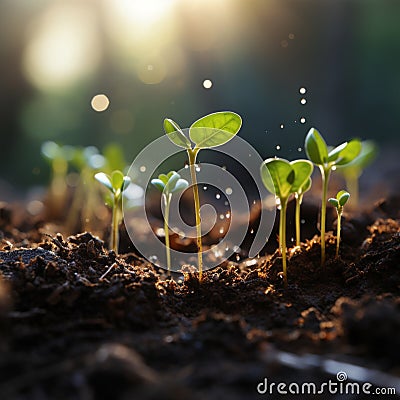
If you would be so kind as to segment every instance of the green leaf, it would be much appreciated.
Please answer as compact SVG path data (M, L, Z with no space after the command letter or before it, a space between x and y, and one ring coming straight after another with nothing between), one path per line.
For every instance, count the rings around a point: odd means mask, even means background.
M188 181L187 181L184 179L179 179L176 184L174 188L173 192L176 192L181 191L187 188L189 185Z
M290 164L294 171L295 176L294 181L292 185L291 191L292 193L297 192L300 190L310 177L313 171L314 167L313 162L306 160L297 160L290 162Z
M291 192L291 188L295 178L295 174L293 169L290 163L286 160L278 158L271 158L266 160L261 164L260 171L262 180L265 186L271 193L276 195L281 199L287 199Z
M339 153L339 157L335 163L337 165L345 165L349 163L355 159L359 154L361 150L362 144L361 146L361 141L357 139L354 139L349 142L348 142L346 147Z
M340 167L340 170L346 175L347 171L354 169L355 175L359 176L362 170L371 163L376 156L377 152L377 147L374 141L367 140L361 142L361 150L358 156L356 157L349 163L344 166Z
M102 152L106 160L106 167L109 172L116 170L124 170L125 166L127 165L125 159L124 154L122 148L119 144L115 143L111 143L104 147Z
M325 141L319 132L315 128L311 128L308 133L305 139L305 148L307 156L314 164L319 165L323 165L327 162L328 158L328 151L327 146Z
M111 179L109 176L102 172L101 172L94 174L95 179L107 188L112 192L113 192L113 186L111 180Z
M337 160L338 159L341 152L342 151L347 147L348 143L349 142L345 142L329 151L328 156L328 162L332 162Z
M164 130L168 137L174 144L178 146L186 149L190 149L191 148L191 144L189 140L184 134L182 130L176 122L175 122L171 119L165 119L164 122Z
M340 190L336 196L337 202L338 200L339 205L343 207L347 202L350 196L350 195L347 191L343 190Z
M337 199L333 198L329 198L328 201L330 204L336 208L340 207L339 206L339 203Z
M163 192L165 187L165 185L163 181L159 179L155 178L151 180L151 182L159 191Z
M222 145L232 139L238 132L242 124L242 120L240 116L233 112L217 112L201 118L192 124L189 131L190 138L195 144L197 148L210 148Z
M124 176L123 179L122 191L126 190L127 188L131 183L131 178L128 176Z
M111 176L111 180L114 191L121 190L124 183L124 176L122 172L118 170L116 170L112 172Z
M172 193L174 189L175 185L178 181L180 179L180 175L176 172L171 170L172 174L170 173L168 174L169 178L165 188L168 193Z
M298 192L299 194L303 194L310 190L312 185L312 180L310 177L303 185Z

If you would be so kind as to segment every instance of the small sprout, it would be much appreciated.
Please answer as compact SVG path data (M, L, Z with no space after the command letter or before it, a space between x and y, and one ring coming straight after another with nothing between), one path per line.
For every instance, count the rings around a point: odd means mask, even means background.
M284 159L278 158L269 158L262 163L260 170L262 180L267 190L279 198L281 209L280 213L279 236L279 246L282 256L283 272L285 287L287 284L286 235L286 213L288 200L291 194L299 192L301 188L305 186L313 170L313 164L307 160L298 160L290 162Z
M345 165L338 168L338 172L342 174L346 181L346 185L347 189L352 193L351 207L357 208L359 201L359 184L358 186L359 179L365 167L372 163L376 156L378 151L377 146L372 140L361 141L362 148L358 156L350 163Z
M347 191L343 190L342 190L337 193L336 198L329 198L328 201L330 204L336 208L338 218L337 219L337 233L336 254L336 258L338 258L339 254L340 237L341 231L341 219L344 205L346 204L350 196L350 195Z
M326 214L327 192L330 175L333 168L334 167L344 166L352 162L359 154L361 150L361 141L357 139L351 140L329 150L325 141L319 132L315 128L311 128L305 139L305 148L307 156L312 162L320 168L322 180L322 194L321 217L320 225L321 233L321 266L325 266L325 241L326 219Z
M189 184L185 179L182 179L178 173L174 171L170 171L167 175L163 174L159 174L158 179L152 179L151 183L159 190L162 192L162 197L165 209L164 220L165 243L166 247L166 252L168 275L170 275L171 267L170 247L169 234L169 217L170 203L172 198L172 194L176 192L181 191L187 188Z
M300 246L301 241L300 224L300 209L302 202L305 191L306 192L310 190L312 183L312 181L310 177L305 181L305 183L299 189L299 190L294 193L296 201L295 219L296 233L296 246ZM313 168L312 169L309 175L311 175Z
M122 196L123 192L128 186L131 182L130 177L124 176L122 172L118 170L114 170L110 176L102 172L96 173L94 177L99 182L104 186L111 192L112 196L111 202L112 204L112 223L111 227L110 248L111 249L118 253L119 237L119 225L122 220Z
M196 175L196 160L198 152L202 149L213 148L224 144L233 138L238 132L242 124L242 119L237 113L226 111L228 112L219 112L213 113L201 118L192 124L189 130L189 140L177 123L170 119L164 119L164 130L171 142L187 151L193 190L196 224L196 229L198 256L199 281L202 280L203 263L202 256L202 238L201 227L200 204L199 194ZM193 141L194 147L191 146Z

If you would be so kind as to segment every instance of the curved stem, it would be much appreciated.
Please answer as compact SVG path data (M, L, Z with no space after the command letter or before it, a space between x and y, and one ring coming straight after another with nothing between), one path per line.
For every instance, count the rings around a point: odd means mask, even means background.
M169 228L169 216L170 206L171 194L169 194L168 197L165 195L163 195L165 207L164 224L165 239L166 251L167 267L168 271L168 275L170 275L171 267L170 247Z
M120 200L118 197L114 197L113 205L112 210L112 221L111 230L110 245L110 249L114 250L116 254L118 254L119 234L119 229L120 211L119 204Z
M300 208L302 201L302 199L303 195L297 195L297 193L295 197L296 199L296 206L295 215L296 235L296 246L300 246L301 241L300 228Z
M287 286L287 270L286 239L286 217L287 203L287 199L283 199L281 203L280 224L280 238L281 248L282 260L283 268L284 284L286 288Z
M338 214L337 223L337 235L336 252L336 258L338 258L339 254L340 237L341 233L341 224L342 210L337 210L337 216Z
M322 194L321 217L321 227L320 225L321 233L321 266L324 267L325 265L325 242L326 220L326 211L327 195L327 191L329 180L331 170L330 167L326 168L322 166L320 167L322 179Z
M202 240L201 225L200 204L198 186L197 187L196 168L195 166L196 162L196 157L199 149L188 150L189 163L190 169L191 178L193 187L193 191L195 211L196 225L197 246L198 254L198 259L199 281L203 280L202 279L203 266L202 255Z

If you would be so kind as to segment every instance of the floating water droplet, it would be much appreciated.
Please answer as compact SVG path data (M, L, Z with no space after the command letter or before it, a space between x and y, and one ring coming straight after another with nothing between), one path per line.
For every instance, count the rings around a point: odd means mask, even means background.
M254 234L254 229L251 229L250 234Z
M233 192L232 188L228 187L225 189L225 193L228 195L231 195Z
M230 212L228 212L225 214L226 218L230 218L231 215Z
M290 241L291 239L291 242L294 242L294 237L291 237Z
M332 166L332 170L334 171L338 168L336 166Z
M302 150L301 146L300 148L299 146L297 150L299 151L297 152L299 152L303 151Z
M218 194L215 195L216 199L220 199L221 195L220 197L220 194L216 193Z
M203 81L203 87L206 89L210 89L212 87L213 83L211 80L207 79Z
M278 150L282 149L281 148L280 145L277 145L276 148Z
M236 245L233 247L233 251L236 252L236 253L241 251L240 247Z
M189 166L186 162L184 168L187 169L189 168Z
M224 227L220 228L219 233L222 234L224 233L224 228L222 228Z
M225 217L224 214L220 214L220 216L219 216L222 221Z
M305 223L305 219L301 219L300 223L301 221L301 224L303 224Z
M153 263L156 263L158 259L159 258L155 255L153 255L149 257L149 261Z
M301 87L299 90L300 94L305 94L307 90L306 89L305 87Z
M307 101L305 98L302 98L300 101L301 104L304 105L308 102Z
M142 166L139 168L140 172L145 172L146 170L146 166Z
M306 118L302 117L300 120L300 123L304 124L306 122Z
M225 251L228 252L229 251L229 247L225 247Z
M238 253L236 256L236 261L239 261L240 260L240 256Z
M225 206L228 206L229 204L228 200L227 202L226 200L224 203Z
M280 127L282 130L284 128L284 124L281 124Z
M203 186L203 190L205 191L209 188L207 186Z

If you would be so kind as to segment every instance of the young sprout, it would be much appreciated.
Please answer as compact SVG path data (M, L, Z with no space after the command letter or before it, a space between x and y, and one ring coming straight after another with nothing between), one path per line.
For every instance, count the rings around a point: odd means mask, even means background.
M284 284L287 286L287 271L286 248L286 213L288 200L291 194L299 192L300 188L304 186L309 179L314 167L310 161L306 160L298 160L290 162L284 159L278 158L270 158L261 163L260 171L262 180L266 188L279 199L280 205L279 242L279 246L282 257Z
M198 259L199 281L202 280L203 263L202 258L202 238L201 227L200 204L199 193L197 185L196 170L196 160L198 152L202 149L212 148L222 145L230 140L236 135L240 128L242 123L241 117L237 114L233 112L216 112L201 118L192 124L189 130L189 134L190 140L186 137L182 130L177 123L170 119L164 119L164 130L170 140L176 145L187 150L193 190L195 213ZM195 147L192 147L192 141Z
M343 211L343 208L350 196L350 195L347 191L343 190L342 190L337 193L336 198L330 198L329 197L328 202L336 208L337 214L337 233L336 254L336 258L338 258L339 254L340 237L341 231L341 219Z
M122 220L122 197L123 191L127 188L131 181L131 180L128 176L124 176L122 172L118 170L114 170L110 176L102 172L96 173L94 177L99 182L104 186L110 191L112 196L111 200L112 210L112 222L111 226L110 249L111 249L118 253L119 237L119 225Z
M321 266L325 266L325 241L326 219L326 214L327 192L330 175L332 170L334 170L339 166L343 166L348 164L355 159L360 152L361 148L361 143L357 138L328 150L328 147L325 141L321 135L315 128L311 128L305 139L305 148L307 156L313 163L319 167L322 179L322 194L321 217L320 223L321 237Z
M294 193L296 201L295 219L296 235L296 246L300 246L301 241L300 226L300 209L302 202L305 191L306 192L311 189L312 182L311 178L308 178L302 186ZM311 171L310 175L313 172Z
M358 182L364 168L370 164L375 158L377 153L377 145L372 141L368 140L360 142L362 146L359 154L353 161L346 165L338 168L338 172L340 172L344 177L346 181L346 187L352 194L352 200L349 206L353 208L357 208L359 201L359 187Z
M185 179L181 179L180 175L174 171L170 171L167 175L163 174L159 174L158 179L152 179L150 182L162 192L162 199L165 207L164 214L164 226L165 238L166 252L168 275L170 275L171 267L170 247L169 234L169 217L170 203L172 198L172 194L176 192L181 191L187 188L189 184Z

